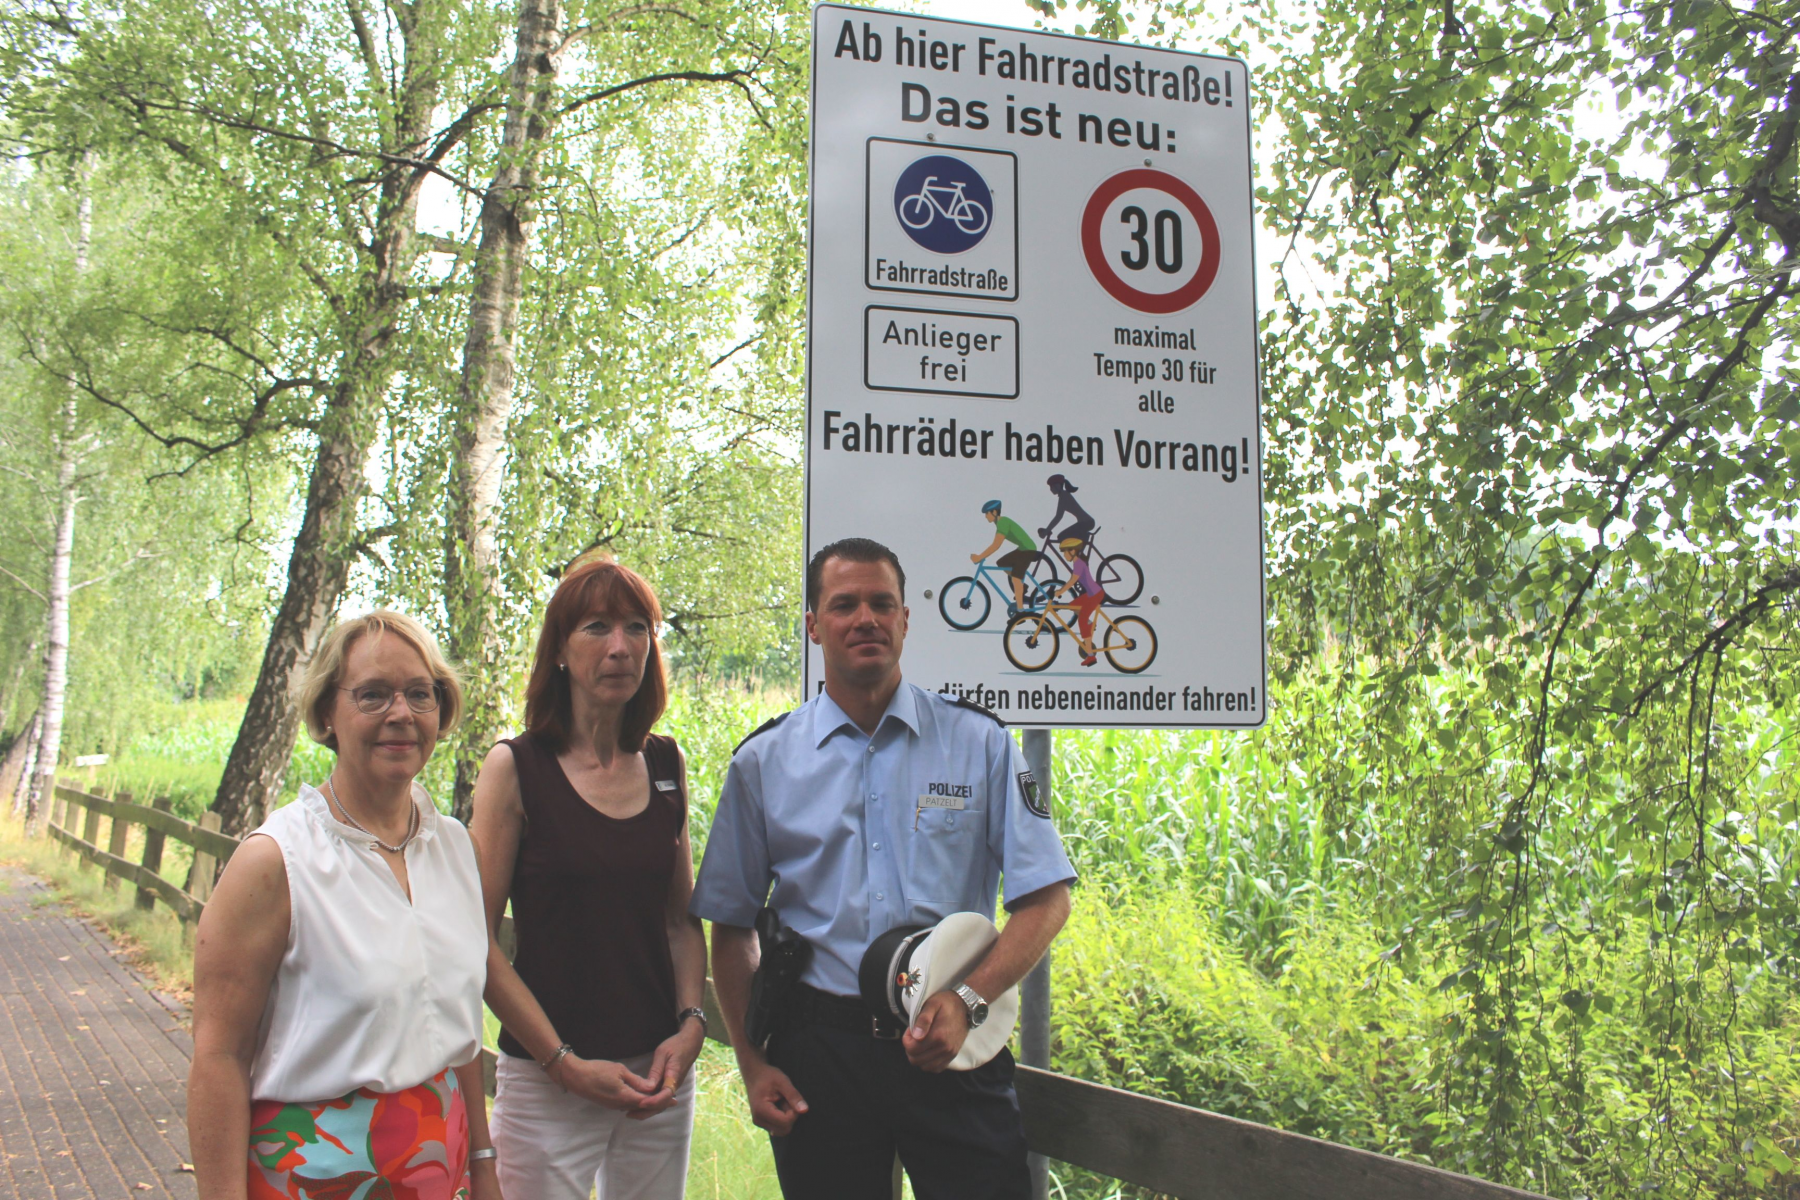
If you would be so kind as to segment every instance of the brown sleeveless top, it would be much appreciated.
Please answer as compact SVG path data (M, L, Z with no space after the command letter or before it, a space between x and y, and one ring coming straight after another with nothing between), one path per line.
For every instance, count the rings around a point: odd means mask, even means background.
M686 809L677 745L672 738L650 734L643 749L650 781L649 803L641 813L624 820L607 817L582 799L547 745L530 734L505 741L514 755L525 819L512 882L511 899L516 937L515 967L562 1037L582 1058L616 1060L649 1053L676 1030L677 997L666 924L667 903ZM510 1057L529 1058L529 1052L505 1030L499 1046Z

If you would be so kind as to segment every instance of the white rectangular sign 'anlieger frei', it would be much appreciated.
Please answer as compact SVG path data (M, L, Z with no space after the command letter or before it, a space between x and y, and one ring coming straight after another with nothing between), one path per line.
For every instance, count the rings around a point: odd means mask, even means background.
M1240 60L832 5L814 10L806 553L845 536L867 536L894 548L907 572L906 678L928 689L962 695L1023 726L1219 727L1261 725L1266 709L1258 376L1253 270L1248 72ZM818 649L808 648L807 694L823 684Z

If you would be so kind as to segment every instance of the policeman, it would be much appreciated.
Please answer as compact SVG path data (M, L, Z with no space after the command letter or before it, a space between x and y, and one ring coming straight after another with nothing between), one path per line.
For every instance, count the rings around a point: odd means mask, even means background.
M899 663L907 625L903 572L893 552L867 539L846 539L821 549L808 565L806 630L823 652L824 692L753 733L733 754L689 911L713 922L713 965L719 997L756 1123L769 1131L786 1200L887 1200L896 1150L920 1200L1025 1200L1029 1193L1025 1146L1008 1051L971 1071L944 1071L988 1005L1036 964L1068 916L1072 870L1021 754L993 714L903 682ZM899 924L930 925L959 910L990 915L1002 878L1009 917L999 939L959 989L930 997L901 1037L883 1037L858 995L858 964L872 940ZM742 1025L758 950L752 923L766 901L815 951L764 1054L748 1042Z

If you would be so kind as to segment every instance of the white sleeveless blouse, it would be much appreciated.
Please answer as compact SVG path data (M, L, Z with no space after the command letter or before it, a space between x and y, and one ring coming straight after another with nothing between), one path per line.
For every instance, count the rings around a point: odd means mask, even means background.
M479 877L470 836L458 821L440 814L417 783L412 796L421 813L420 828L405 852L412 897L410 902L369 837L336 820L319 790L303 785L297 801L275 811L255 833L274 839L284 858L292 914L288 940L264 1013L251 1078L252 1099L297 1103L335 1099L364 1086L383 1093L404 1090L475 1058L481 1047L487 940Z

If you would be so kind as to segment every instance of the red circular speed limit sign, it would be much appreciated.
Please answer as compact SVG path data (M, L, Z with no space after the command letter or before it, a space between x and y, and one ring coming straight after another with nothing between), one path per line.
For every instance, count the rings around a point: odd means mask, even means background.
M1094 277L1111 296L1135 310L1155 314L1173 313L1191 306L1205 294L1216 276L1220 255L1217 226L1206 204L1189 184L1163 171L1145 168L1124 171L1104 181L1089 198L1081 221L1081 237L1084 254Z

